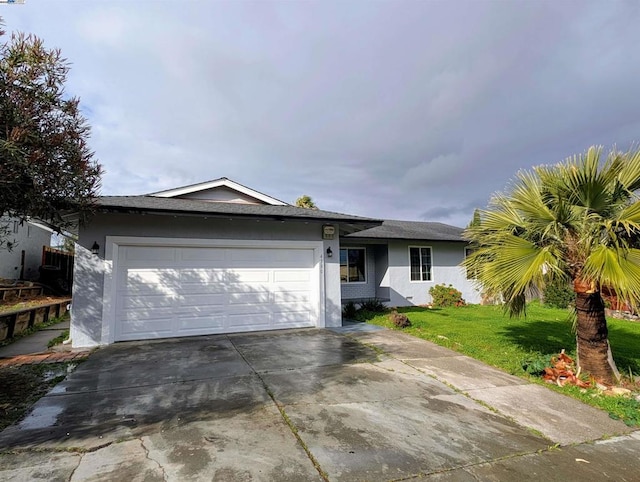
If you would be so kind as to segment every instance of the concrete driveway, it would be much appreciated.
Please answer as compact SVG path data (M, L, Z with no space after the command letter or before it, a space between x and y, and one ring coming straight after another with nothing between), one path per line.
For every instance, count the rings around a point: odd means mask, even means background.
M575 480L577 475L603 481L601 465L619 480L632 480L640 471L640 435L636 433L593 444L583 443L608 436L629 433L630 429L599 411L435 345L399 333L362 325L340 330L307 330L201 337L153 342L116 344L97 351L39 402L27 418L0 434L0 480L217 480L221 481L394 480L425 477L441 480ZM626 462L615 474L617 457Z

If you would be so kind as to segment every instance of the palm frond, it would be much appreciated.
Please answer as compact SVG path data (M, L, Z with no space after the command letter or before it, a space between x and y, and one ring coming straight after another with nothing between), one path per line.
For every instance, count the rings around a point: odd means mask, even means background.
M618 297L636 307L640 298L640 249L631 248L627 249L602 245L593 250L585 262L583 274L584 279L596 282L601 286L606 287L614 291Z
M619 182L630 192L637 192L640 188L640 149L632 149L623 156L625 160L624 164L618 175Z

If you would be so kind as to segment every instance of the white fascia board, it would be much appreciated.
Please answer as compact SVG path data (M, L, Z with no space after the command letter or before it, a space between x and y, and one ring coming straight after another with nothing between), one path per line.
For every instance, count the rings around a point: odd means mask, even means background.
M284 206L288 204L279 200L249 188L226 178L219 179L202 183L184 187L172 189L150 194L153 196L168 198L180 196L223 186L229 188L256 199L271 205Z

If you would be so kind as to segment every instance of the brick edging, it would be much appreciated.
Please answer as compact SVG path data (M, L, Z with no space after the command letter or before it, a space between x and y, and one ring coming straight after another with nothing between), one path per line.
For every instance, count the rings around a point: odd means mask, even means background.
M21 355L9 358L0 359L0 368L12 366L29 365L34 364L57 363L86 359L90 355L91 351L80 351L78 352L61 352L43 353L28 355Z

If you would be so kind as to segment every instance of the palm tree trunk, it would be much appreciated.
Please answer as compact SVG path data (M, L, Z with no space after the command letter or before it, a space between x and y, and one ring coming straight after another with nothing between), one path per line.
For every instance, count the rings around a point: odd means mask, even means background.
M621 377L612 357L608 337L608 332L605 314L605 307L599 291L589 292L576 290L577 330L576 328L578 364L582 371L587 372L600 382L611 386Z

